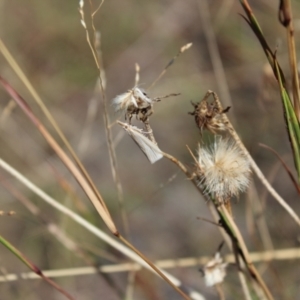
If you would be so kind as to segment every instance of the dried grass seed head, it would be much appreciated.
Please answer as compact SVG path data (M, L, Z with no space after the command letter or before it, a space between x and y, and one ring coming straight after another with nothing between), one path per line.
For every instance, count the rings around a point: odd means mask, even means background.
M143 90L137 87L134 87L134 88L127 91L127 92L117 96L113 99L113 104L115 107L115 111L120 111L124 110L125 111L131 108L131 109L135 108L142 109L149 107L152 103L152 101Z
M127 92L117 96L113 100L113 105L116 111L125 111L125 115L131 121L132 115L136 115L142 121L152 114L152 110L153 100L147 96L146 92L140 88L135 87L132 89L127 91Z
M191 103L194 107L194 111L189 113L195 117L195 121L197 125L201 132L206 129L215 134L221 131L225 131L227 128L227 122L223 119L223 114L229 111L230 107L223 109L217 98L216 97L212 103L209 103L207 100L208 96L207 95L198 103Z
M200 184L204 186L204 193L211 194L215 197L225 200L232 196L238 196L239 192L245 191L249 184L250 178L250 162L233 140L231 140L220 138L216 138L214 144L209 148L199 147L198 158L198 175L200 179Z
M201 271L203 274L206 286L210 287L220 283L223 282L224 279L226 275L226 271L227 263L224 263L222 258L219 251L218 253L217 251L214 258L207 263L202 269L201 267Z

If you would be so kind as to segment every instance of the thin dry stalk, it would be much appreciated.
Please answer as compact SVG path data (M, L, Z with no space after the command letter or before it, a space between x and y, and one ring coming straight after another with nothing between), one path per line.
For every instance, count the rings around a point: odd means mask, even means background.
M79 156L81 156L85 153L88 148L90 144L91 136L92 125L93 125L97 117L99 106L99 102L96 95L98 88L98 83L96 83L95 86L93 95L88 101L88 105L85 119L83 127L79 140L77 148L78 150Z
M109 212L103 199L98 192L98 196L94 191L89 183L76 166L72 161L66 154L35 115L24 99L2 78L0 76L0 81L6 90L9 94L16 102L31 121L37 128L42 135L61 160L69 170L74 177L78 182L100 215L107 226L113 234L117 235L118 232Z
M7 119L11 114L16 106L16 103L15 102L11 100L11 101L8 102L8 103L3 110L0 115L0 125L2 129Z
M96 46L100 46L100 41L96 43L92 44L87 26L86 27L85 17L83 9L85 1L81 0L79 4L79 11L81 18L81 23L85 30L86 34L86 39L92 53L97 68L99 72L99 85L101 93L102 98L103 112L103 116L108 147L111 166L113 178L115 184L117 188L118 197L117 197L120 209L123 226L126 236L129 236L129 224L127 215L124 208L124 203L123 190L121 182L119 176L116 156L114 147L113 146L111 130L109 124L110 124L108 112L107 107L107 102L103 79L101 75L105 73L99 57L99 53L101 53L101 49L98 48L98 52ZM100 9L104 2L104 0L102 0L97 9L91 13L91 20L92 28L94 36L94 41L97 41L96 36L96 29L94 23L94 17Z
M236 141L244 152L248 157L251 164L251 166L255 173L262 183L277 202L283 207L296 223L300 226L300 219L298 215L296 213L286 202L277 192L271 185L258 166L246 148L233 128L229 121L228 121L232 129L230 132L232 136Z
M41 278L62 294L67 298L70 300L75 300L75 298L65 290L61 287L55 282L43 274L43 272L30 260L20 251L16 248L8 241L0 235L0 241L3 246L4 246L14 255L21 261L31 270L38 276Z
M71 300L75 300L75 298L70 294L60 287L57 283L53 281L50 278L46 277L42 272L40 275L41 279L42 278L52 286L59 291L60 291L60 293L66 296L66 298L70 299Z
M157 274L149 264L138 255L137 256L138 251L136 252L132 250L134 247L131 245L131 249L125 246L121 243L117 241L84 219L80 216L56 201L42 190L37 187L31 182L21 174L0 158L0 167L2 168L14 177L23 184L34 193L50 205L62 213L69 216L70 218L93 234L98 237L106 243L119 251L126 256L145 268L157 275ZM164 277L168 277L172 284L172 287L176 286L176 288L183 284L176 278L170 274L164 271ZM197 295L198 299L204 299L204 297L199 293L195 291L190 291L195 295ZM122 241L125 241L124 237L121 237ZM126 241L126 244L129 245L129 242ZM116 237L120 237L119 235Z
M133 86L138 86L140 78L140 67L138 63L136 63L135 66L136 73L135 78L135 85Z
M167 282L172 286L173 286L176 291L185 299L190 300L191 298L182 291L179 287L175 286L173 282L164 274L165 272L156 267L152 262L134 247L129 243L128 243L126 239L125 239L120 235L119 234L119 239L130 249L134 252L140 257L147 263L151 266L153 270L155 270L157 274L158 274Z
M224 69L222 61L218 47L214 31L210 13L207 0L196 0L198 5L199 11L201 18L202 27L207 41L208 50L210 56L217 85L221 95L224 96L224 100L225 106L232 106L232 101L229 90L227 80Z
M90 258L84 253L79 245L64 232L61 228L51 221L50 221L48 217L41 212L39 208L26 197L17 190L14 187L1 177L0 176L0 181L2 186L14 197L32 213L32 214L40 219L50 234L51 234L67 249L71 252L76 254L77 256L82 258L90 267L94 265Z
M138 271L143 268L139 263L126 263L103 265L97 269L93 267L84 267L64 269L48 270L44 270L43 272L46 276L51 278L95 274L99 272L108 274L134 271ZM253 262L267 262L277 260L282 261L300 259L300 252L299 248L292 248L290 249L286 249L257 252L250 252L249 256ZM197 267L197 266L206 264L211 258L210 256L203 256L201 257L192 257L177 259L160 260L155 262L155 265L162 269L183 268ZM0 276L0 282L9 281L14 281L20 278L36 279L40 278L34 273L28 272L17 274L13 274L13 273ZM235 263L235 258L233 254L224 255L224 262L231 263ZM247 288L247 286L244 275L242 280ZM239 275L244 273L239 272Z
M247 269L248 269L251 276L258 284L264 293L267 298L267 299L272 300L273 298L269 290L260 276L252 262L247 248L240 232L238 228L233 220L231 216L228 212L224 204L221 204L217 206L218 211L226 218L226 221L234 233L241 251L242 251L243 255L243 258L246 264Z
M276 177L280 171L280 162L278 162L274 164L271 169L266 176L270 184L271 182L271 185L274 181ZM268 191L266 188L261 194L261 201L262 209L265 210L266 210L267 204Z
M149 138L153 143L157 145L157 143L154 136L153 131L151 127L148 118L145 122L144 120L144 124L146 132L149 137Z
M261 143L259 143L259 147L260 146L268 150L274 154L280 162L283 167L288 175L290 179L298 193L299 195L300 193L300 187L297 181L292 172L285 162L284 160L275 150L268 146Z
M167 153L163 152L162 151L163 156L168 159L179 167L182 171L186 175L188 179L193 179L193 174L189 172L189 171L183 163L178 160L178 159L171 155ZM197 183L193 181L193 182L197 188L198 187Z
M130 270L128 274L128 282L124 299L135 299L133 298L134 290L136 275L136 271L134 270Z
M252 297L248 286L247 283L245 275L242 270L238 270L238 273L239 279L241 283L243 293L246 300L252 300Z
M271 235L268 228L265 216L264 209L262 203L253 182L250 189L250 190L248 194L248 200L247 202L251 203L251 210L254 215L255 216L253 216L256 221L257 226L259 235L260 235L264 250L270 250L274 249L273 243L272 240Z
M100 215L108 227L113 233L115 235L124 241L126 240L120 236L112 220L104 202L102 198L98 199L95 198L95 194L91 187L85 180L85 179L76 167L48 132L38 119L33 113L27 104L21 96L16 93L16 92L4 79L0 78L1 82L7 91L11 96L20 106L27 115L31 121L35 124L41 133L60 158L65 164L80 184L87 195L94 205ZM147 259L136 249L130 244L126 241L127 245L130 245L133 250L149 264L152 268L176 290L187 299L190 299L176 286L160 271Z
M237 268L238 275L241 285L243 293L245 297L245 299L250 300L252 299L250 295L250 292L247 283L246 277L244 273L241 269L242 268ZM231 240L229 236L226 232L222 226L221 225L220 230L221 234L227 246L230 250L232 252L233 252ZM230 263L237 262L239 266L243 264L243 262L240 258L233 254L232 254L228 256L225 256L224 261L227 262L232 262ZM215 221L215 222L219 222L219 215L215 207L212 203L211 200L208 204L211 213Z
M215 288L218 294L220 300L224 300L226 299L225 296L224 292L222 288L222 285L221 284L217 284L216 283Z
M22 70L9 51L1 39L0 40L0 50L2 54L12 68L28 90L33 97L33 98L41 109L57 133L60 138L63 142L73 158L89 184L96 195L99 201L101 202L102 198L96 187L93 182L85 168L81 162L70 144L53 117L41 98L28 79Z
M174 63L178 57L192 46L192 43L188 43L180 48L179 52L171 59L163 70L159 75L153 82L149 87L148 90L149 90L153 87L154 87L157 82L164 76L170 66L174 64Z
M226 21L231 9L235 2L235 0L226 0L228 1L223 1L221 2L217 12L214 17L214 21L216 26L216 30L217 32L219 28L220 29L224 21Z

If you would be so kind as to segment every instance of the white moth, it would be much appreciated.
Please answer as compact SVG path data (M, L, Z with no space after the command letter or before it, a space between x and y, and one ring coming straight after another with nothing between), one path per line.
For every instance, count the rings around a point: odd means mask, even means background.
M142 129L140 129L135 126L130 125L126 123L118 122L126 131L132 138L146 156L148 159L152 164L161 159L163 156L162 152L157 145L148 139L145 135Z

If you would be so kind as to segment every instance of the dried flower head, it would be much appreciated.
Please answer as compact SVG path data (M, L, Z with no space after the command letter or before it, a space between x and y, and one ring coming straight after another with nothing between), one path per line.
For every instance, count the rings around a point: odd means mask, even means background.
M177 96L181 94L177 93L172 93L162 97L150 98L143 89L136 87L132 88L134 89L129 90L125 93L119 95L113 99L113 103L116 111L125 111L125 119L129 118L129 124L131 124L132 115L136 115L137 119L141 120L142 122L146 122L153 112L153 104L171 96Z
M200 179L200 184L203 185L205 192L212 195L218 199L225 200L233 196L237 196L240 192L245 190L249 184L250 170L250 165L249 161L234 141L221 138L216 138L213 146L207 149L199 146L198 159L198 175Z
M220 283L223 282L224 279L226 275L226 271L227 263L224 263L222 258L220 254L220 252L217 252L212 260L211 260L200 270L203 274L206 286L210 287Z
M131 122L132 116L135 115L142 121L145 121L153 112L153 102L156 100L153 100L147 96L146 92L141 89L135 86L134 88L125 93L119 95L113 99L113 103L116 111L125 111L125 120L128 116L130 122Z
M194 107L194 111L188 114L195 116L195 121L201 132L205 129L210 131L215 134L220 131L223 131L227 129L227 122L223 118L223 114L229 111L230 107L223 109L216 94L212 91L208 91L204 98L198 103L191 103ZM212 93L214 99L212 103L209 103L207 100Z

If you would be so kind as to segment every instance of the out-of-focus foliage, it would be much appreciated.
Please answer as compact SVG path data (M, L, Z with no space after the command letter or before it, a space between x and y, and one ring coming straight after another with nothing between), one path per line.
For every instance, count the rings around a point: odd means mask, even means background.
M191 168L194 163L185 145L196 151L201 137L192 117L187 114L193 109L190 100L199 101L208 89L216 91L222 102L223 96L215 75L198 2L194 0L139 1L135 0L105 1L95 20L96 27L101 31L101 47L107 82L107 98L110 103L113 98L134 86L135 62L141 66L140 86L146 90L183 44L192 42L194 46L181 56L149 93L152 98L172 93L181 93L179 97L165 99L154 105L155 112L150 120L159 148L177 157ZM113 182L102 118L102 106L98 96L98 105L92 100L98 73L81 25L77 1L2 0L0 4L0 36L43 99L94 179L121 232L122 224L117 199L117 190ZM134 245L154 260L190 256L213 255L222 238L217 227L196 217L212 219L206 204L190 182L166 159L151 165L130 138L124 134L119 126L113 125L113 137L118 137L116 148L120 177L123 185L125 208L130 222L131 238ZM272 154L259 147L257 143L264 143L273 148L292 166L293 160L284 122L280 97L274 77L269 71L266 59L252 31L239 14L243 12L238 2L229 0L208 1L211 18L211 24L225 72L224 82L230 91L232 106L228 114L248 149L276 189L296 211L300 211L299 199L290 180ZM17 107L9 115L4 114L10 99L0 88L1 140L0 156L59 201L81 214L99 227L103 225L91 204L36 130ZM15 210L16 216L0 216L1 234L43 269L69 268L87 265L84 261L68 251L47 232L40 218L32 216L22 204L4 188L0 186L1 211ZM275 249L299 246L299 231L296 225L271 197L267 195L261 185L257 183L257 194L252 190L232 205L235 220L242 232L250 251L260 251L265 249L255 222L262 216L258 211L249 209L254 197L265 203L264 213ZM36 204L47 218L60 226L100 264L127 261L124 257L48 206L0 169L0 179L8 181L25 196ZM125 274L112 274L107 282L98 275L59 279L59 284L79 299L97 299L105 294L104 299L118 299L118 291L124 292L126 278ZM270 46L277 47L277 55L289 85L288 61L284 30L277 21L278 1L256 0L251 3ZM267 269L264 278L278 299L298 299L300 291L296 283L299 277L298 261L282 261L263 265ZM41 281L19 281L12 283L0 283L1 299L39 299L45 295L50 299L59 299L60 295ZM146 271L140 271L138 275L136 299L151 299L151 291L154 299L177 299L174 291ZM4 59L0 55L0 72L31 105L41 119L45 119L30 95ZM173 271L176 275L211 299L216 296L213 291L205 286L197 267ZM25 267L5 249L0 247L0 266L9 273L24 271ZM223 289L235 299L239 299L241 293L235 270L230 271ZM300 4L294 0L293 11L297 37L300 12ZM125 117L115 113L109 104L111 122ZM91 119L89 112L97 110L96 117ZM86 1L86 16L88 20L90 10ZM204 140L211 141L212 136L204 135Z

